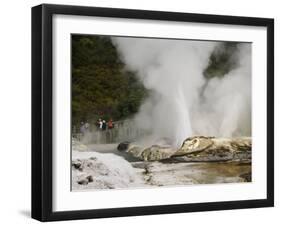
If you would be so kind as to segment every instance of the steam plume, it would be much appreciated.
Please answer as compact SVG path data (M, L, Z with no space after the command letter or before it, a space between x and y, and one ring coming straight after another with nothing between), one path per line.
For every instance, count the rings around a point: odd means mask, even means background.
M250 44L239 44L238 49L235 55L235 68L221 78L215 77L207 81L203 74L208 64L211 53L220 49L218 42L202 41L178 40L150 39L117 37L112 39L118 50L121 58L129 70L135 71L147 89L151 90L151 95L142 105L139 112L135 118L136 124L139 128L147 130L156 138L165 137L170 138L175 146L179 146L185 138L193 135L230 136L234 136L251 135L251 49Z

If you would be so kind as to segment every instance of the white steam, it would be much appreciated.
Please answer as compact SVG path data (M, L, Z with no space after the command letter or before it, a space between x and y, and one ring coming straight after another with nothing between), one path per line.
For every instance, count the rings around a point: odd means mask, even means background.
M240 45L237 55L238 63L239 67L232 71L227 75L222 78L214 78L208 81L206 86L207 81L203 75L204 70L208 64L210 55L218 45L216 42L204 41L174 40L134 38L127 38L121 37L112 39L118 50L121 58L128 68L136 72L146 88L152 91L151 95L142 105L139 112L135 118L137 127L150 131L154 138L161 138L165 137L171 139L176 147L181 145L182 141L188 137L194 135L230 136L243 135L250 135L251 131L251 53L250 44L244 44ZM205 86L205 89L202 96L202 87Z

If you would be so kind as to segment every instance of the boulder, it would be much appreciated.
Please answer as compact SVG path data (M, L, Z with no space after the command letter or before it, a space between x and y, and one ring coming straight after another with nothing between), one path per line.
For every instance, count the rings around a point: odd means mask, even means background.
M128 149L130 142L126 141L121 143L117 146L117 150L122 151L126 151Z

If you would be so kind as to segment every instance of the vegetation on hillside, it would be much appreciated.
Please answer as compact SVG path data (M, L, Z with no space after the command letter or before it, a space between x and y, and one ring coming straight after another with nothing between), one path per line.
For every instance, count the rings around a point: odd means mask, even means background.
M130 117L137 112L140 105L143 100L147 95L147 91L137 77L134 72L129 71L124 69L124 63L120 61L116 48L111 42L110 37L102 36L73 35L72 38L72 121L73 125L78 125L82 122L88 121L91 122L95 122L98 118L118 120Z
M223 42L215 48L215 49L210 56L208 65L206 69L204 70L204 74L205 78L210 79L214 77L222 77L226 74L228 73L237 66L237 62L235 58L235 55L238 47L238 43L232 42Z

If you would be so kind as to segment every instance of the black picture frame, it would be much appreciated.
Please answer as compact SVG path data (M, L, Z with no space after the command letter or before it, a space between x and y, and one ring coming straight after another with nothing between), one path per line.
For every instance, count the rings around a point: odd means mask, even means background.
M49 221L114 217L188 212L236 209L266 207L270 207L274 206L274 19L231 16L196 14L171 12L151 11L124 9L58 5L44 4L32 8L32 218L42 221ZM267 198L265 199L218 202L187 204L176 204L153 206L85 210L78 210L58 212L53 212L52 207L53 198L52 191L52 124L52 111L53 109L52 94L52 19L54 14L106 17L117 18L139 19L204 23L231 25L242 25L263 27L267 27L267 151Z

